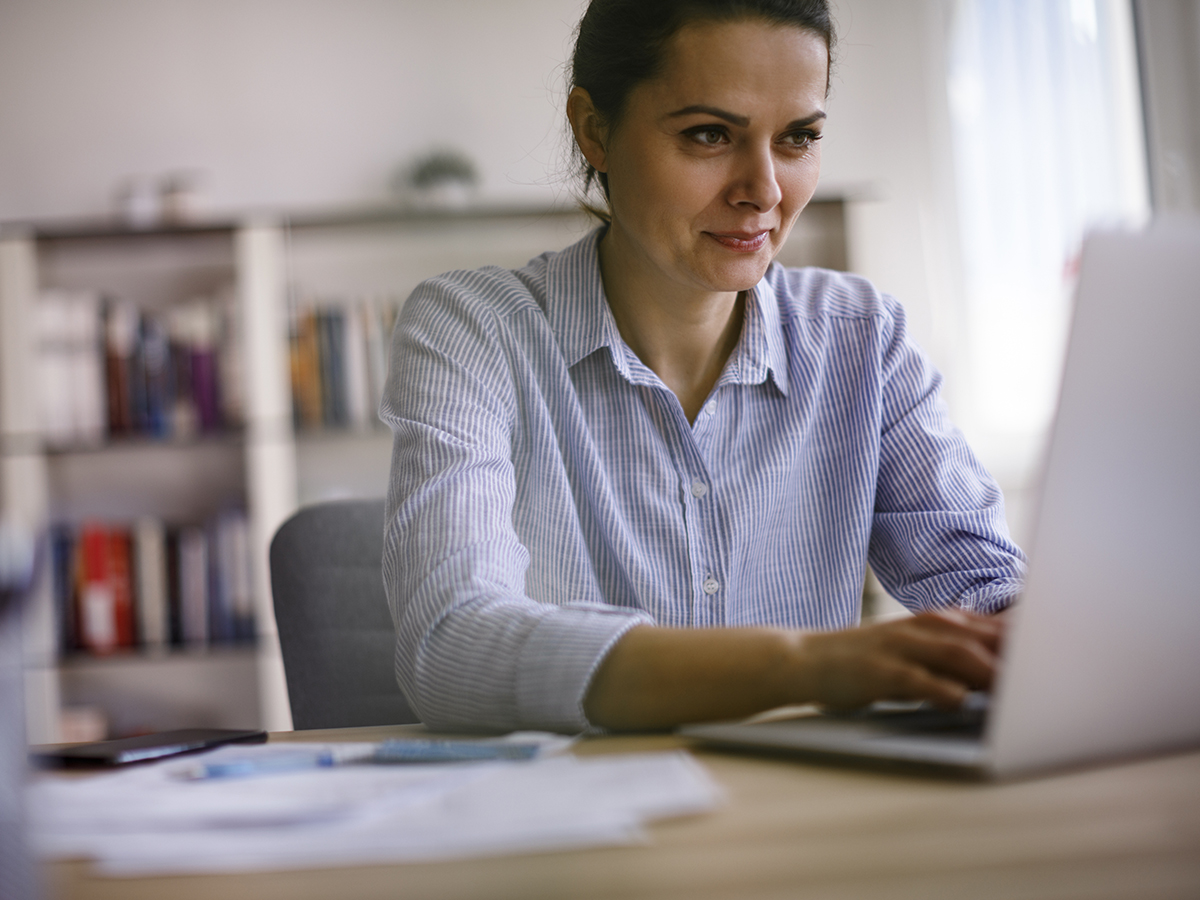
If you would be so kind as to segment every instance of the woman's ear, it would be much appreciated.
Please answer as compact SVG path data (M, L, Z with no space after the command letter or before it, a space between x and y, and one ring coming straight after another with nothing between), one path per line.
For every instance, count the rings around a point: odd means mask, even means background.
M597 172L606 172L607 162L607 130L599 113L596 109L588 92L582 88L574 87L567 98L567 115L577 143L585 159Z

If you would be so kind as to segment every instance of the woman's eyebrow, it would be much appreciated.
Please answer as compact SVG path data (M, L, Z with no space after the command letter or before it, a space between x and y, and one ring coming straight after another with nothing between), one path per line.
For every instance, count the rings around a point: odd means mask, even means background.
M668 114L668 118L672 118L698 114L710 115L728 122L739 127L747 127L750 123L749 117L743 116L715 107L699 104L688 106L672 112ZM788 125L788 129L804 127L827 117L823 110L819 110L801 119L795 120Z
M751 119L718 108L705 105L691 105L667 114L669 118L680 117L697 114L707 114L724 120L739 127L745 127L749 125Z

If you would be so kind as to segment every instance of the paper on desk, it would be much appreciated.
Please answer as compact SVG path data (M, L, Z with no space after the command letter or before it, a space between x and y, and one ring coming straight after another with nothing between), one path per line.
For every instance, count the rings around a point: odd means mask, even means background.
M176 777L182 761L171 761L86 779L42 779L31 787L31 828L34 846L46 857L94 857L101 873L123 875L265 870L443 859L630 843L644 839L643 824L651 819L706 811L718 803L719 791L703 769L686 754L677 752L585 758L565 756L529 762L407 766L356 765L276 774L249 779L186 781ZM228 747L188 760L190 765L248 749ZM291 743L260 747L321 748L330 746Z

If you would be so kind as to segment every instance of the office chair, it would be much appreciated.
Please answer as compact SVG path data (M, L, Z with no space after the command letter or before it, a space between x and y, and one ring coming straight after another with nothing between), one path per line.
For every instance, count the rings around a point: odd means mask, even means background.
M382 580L383 500L329 502L301 509L279 527L270 546L271 585L294 726L303 729L411 723L418 721L397 685L394 673L395 635Z

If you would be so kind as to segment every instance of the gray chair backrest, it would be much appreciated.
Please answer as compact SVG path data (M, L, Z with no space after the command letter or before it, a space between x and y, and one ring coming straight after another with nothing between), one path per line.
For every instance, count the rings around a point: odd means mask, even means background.
M306 729L410 723L418 721L397 685L394 673L395 635L382 580L384 502L379 500L329 502L300 509L277 530L270 548L270 568L275 611L295 729Z

